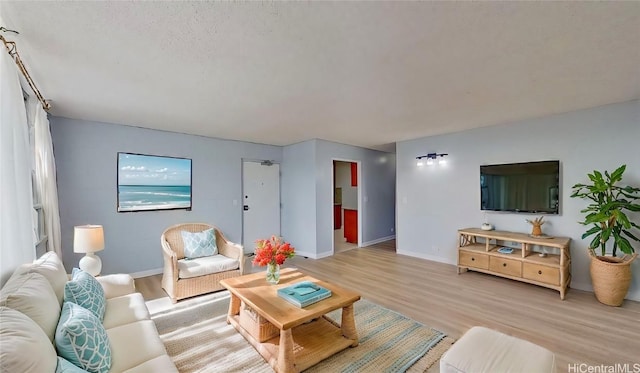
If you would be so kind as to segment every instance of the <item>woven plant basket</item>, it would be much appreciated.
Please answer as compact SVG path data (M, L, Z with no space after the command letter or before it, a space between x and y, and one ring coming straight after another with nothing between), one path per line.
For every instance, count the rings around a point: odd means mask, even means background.
M591 257L590 272L595 295L598 301L604 304L612 306L621 306L630 286L631 280L631 269L630 265L637 256L637 254L630 255L626 255L622 258L607 256L595 256L592 251L589 251Z

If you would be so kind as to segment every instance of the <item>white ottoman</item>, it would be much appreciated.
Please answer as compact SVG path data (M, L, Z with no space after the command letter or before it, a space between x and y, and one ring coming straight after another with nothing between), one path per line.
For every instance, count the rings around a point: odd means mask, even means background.
M555 372L555 356L551 351L530 342L523 340L483 327L476 326L467 331L440 359L440 372L445 373L474 372L472 373L487 372L495 373L506 372L537 372Z

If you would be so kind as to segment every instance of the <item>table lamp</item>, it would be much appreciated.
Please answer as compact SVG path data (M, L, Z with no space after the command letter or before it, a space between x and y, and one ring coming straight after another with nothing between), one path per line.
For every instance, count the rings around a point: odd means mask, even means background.
M79 268L84 271L94 276L100 275L102 264L100 258L93 253L104 249L104 236L103 227L100 225L83 225L74 227L74 253L87 253L79 262Z

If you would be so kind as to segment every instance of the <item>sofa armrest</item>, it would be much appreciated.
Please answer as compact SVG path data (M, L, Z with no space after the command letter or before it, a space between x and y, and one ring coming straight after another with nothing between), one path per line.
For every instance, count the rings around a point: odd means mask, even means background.
M111 274L113 275L98 276L96 278L103 288L105 293L106 298L108 299L124 295L130 294L135 292L135 286L134 279L130 275L126 274Z

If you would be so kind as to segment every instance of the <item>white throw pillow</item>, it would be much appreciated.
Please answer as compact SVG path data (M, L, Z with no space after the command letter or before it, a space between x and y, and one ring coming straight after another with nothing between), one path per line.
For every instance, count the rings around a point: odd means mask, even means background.
M16 275L12 275L0 292L0 306L7 307L18 311L26 315L38 324L49 338L51 342L54 340L55 331L60 313L61 308L57 298L47 279L43 276L37 273L24 273Z
M63 301L64 289L65 284L68 280L68 276L62 262L56 253L51 251L44 254L31 264L24 264L17 269L14 274L25 273L37 273L42 275L48 280L56 295L61 306Z
M25 315L15 310L4 307L0 307L0 359L2 372L38 373L45 372L54 372L57 365L57 357L55 349L45 333L35 322Z

